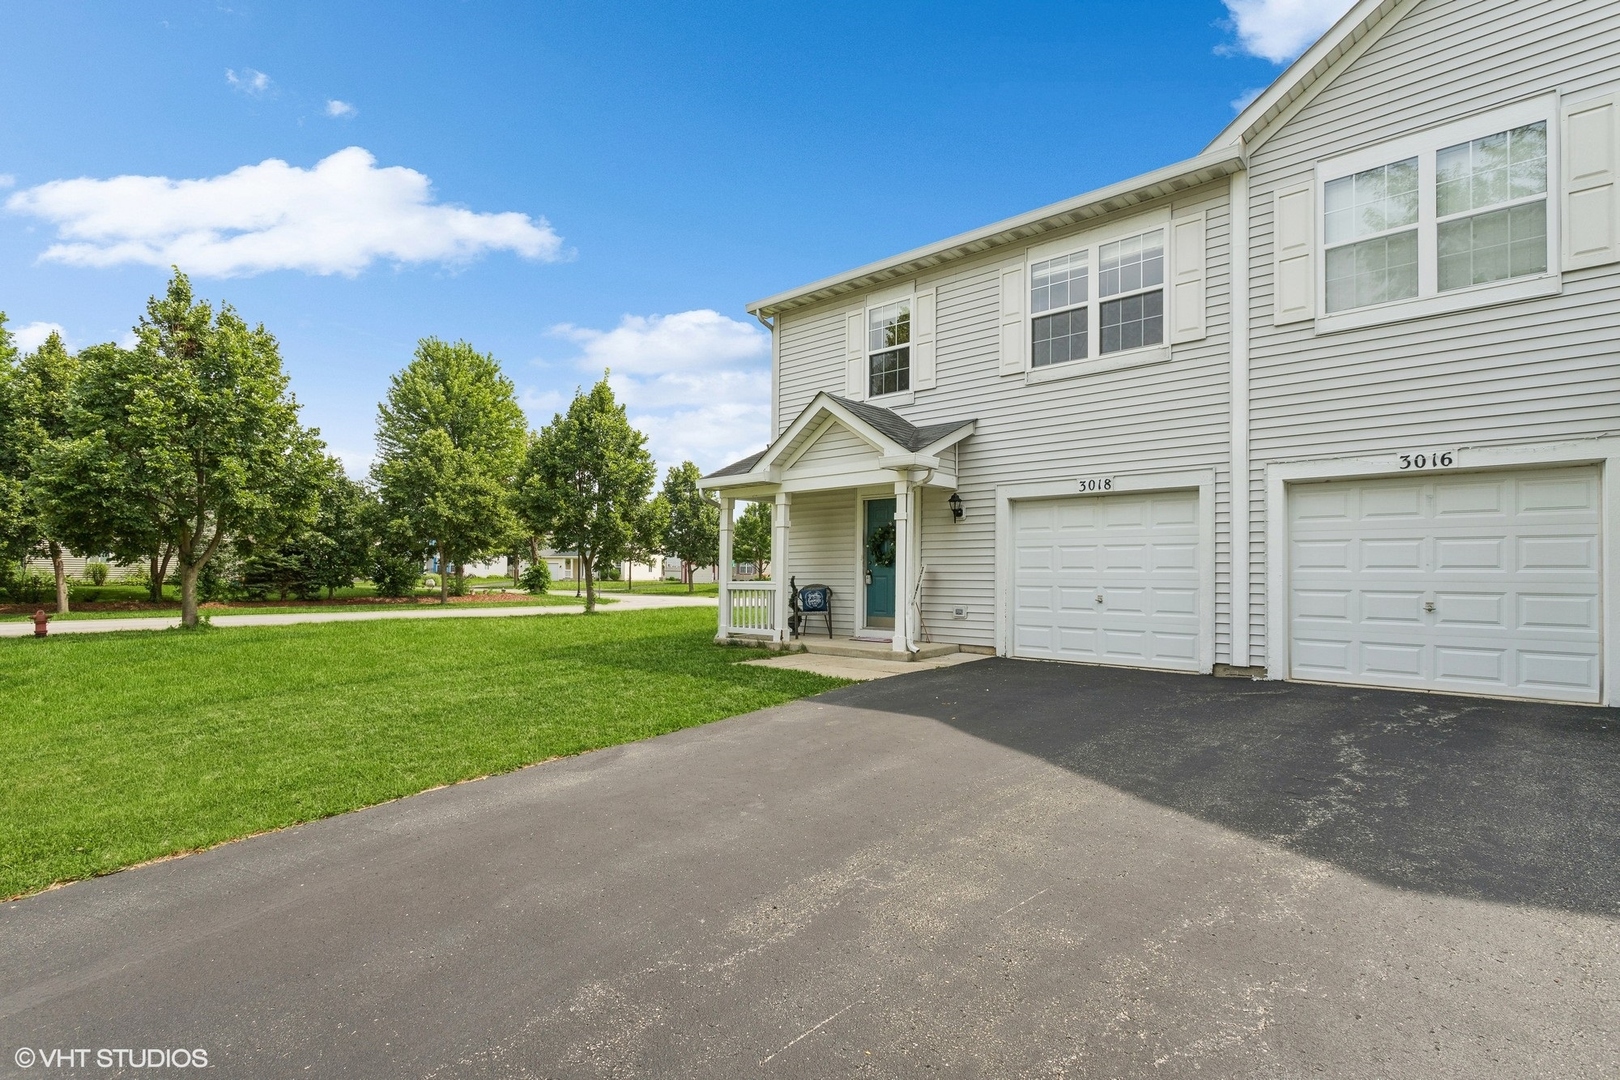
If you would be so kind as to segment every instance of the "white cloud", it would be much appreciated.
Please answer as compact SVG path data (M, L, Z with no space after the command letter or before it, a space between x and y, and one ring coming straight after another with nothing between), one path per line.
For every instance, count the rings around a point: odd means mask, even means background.
M59 335L65 342L68 337L64 327L57 323L51 322L35 321L19 327L12 332L15 346L22 352L29 352L39 347L53 332Z
M1332 26L1353 4L1355 0L1224 0L1238 39L1236 50L1280 64L1293 60Z
M226 74L227 83L234 89L253 97L264 97L273 89L273 80L266 74L253 68L244 68L240 73L233 69L227 69Z
M1229 103L1234 112L1240 112L1253 102L1263 92L1263 88L1250 88L1243 91Z
M14 186L16 182L15 176L11 174L0 174L0 189L10 188Z
M42 252L42 260L90 268L136 263L164 268L172 264L197 275L229 277L282 269L354 276L375 261L465 263L489 251L508 250L526 258L552 261L563 257L562 240L544 219L517 212L483 213L434 202L429 177L402 166L379 168L373 155L358 146L332 154L307 170L274 158L212 178L175 180L153 176L58 180L14 193L5 201L6 209L55 223L59 241Z
M769 438L770 337L753 323L730 319L712 310L702 309L662 316L625 316L613 330L600 330L565 324L553 327L553 333L581 347L573 362L583 382L594 381L605 367L611 369L610 383L634 424L649 436L649 446L662 470L689 458L707 472L763 447ZM549 422L553 412L566 407L566 398L554 391L525 393L524 404L536 426Z
M358 110L353 104L336 99L331 99L326 102L325 113L328 117L337 118L351 118L357 115Z

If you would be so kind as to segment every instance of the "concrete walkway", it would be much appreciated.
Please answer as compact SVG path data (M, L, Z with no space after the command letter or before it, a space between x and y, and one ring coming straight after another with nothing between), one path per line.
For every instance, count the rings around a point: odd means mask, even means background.
M459 607L453 605L446 607L226 615L210 615L211 625L219 627L273 626L293 624L424 618L483 618L579 614L583 607L514 605L506 607ZM180 625L179 616L131 616L119 618L52 621L49 634L168 629ZM673 607L717 607L717 601L714 597L644 594L612 594L613 603L601 605L599 612L631 611ZM33 635L33 623L25 617L17 616L0 623L0 637L24 637Z
M831 677L863 682L921 671L952 666L987 659L983 654L958 652L932 658L909 661L886 660L861 657L847 657L805 653L798 653L744 662L749 665L797 670Z

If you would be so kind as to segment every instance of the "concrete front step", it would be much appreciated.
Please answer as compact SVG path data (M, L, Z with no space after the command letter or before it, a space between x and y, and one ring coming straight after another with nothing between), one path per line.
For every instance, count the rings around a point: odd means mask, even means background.
M807 653L839 657L858 658L904 662L909 661L931 659L957 652L959 647L955 644L938 642L916 643L916 652L895 652L889 642L818 638L806 636L798 641Z

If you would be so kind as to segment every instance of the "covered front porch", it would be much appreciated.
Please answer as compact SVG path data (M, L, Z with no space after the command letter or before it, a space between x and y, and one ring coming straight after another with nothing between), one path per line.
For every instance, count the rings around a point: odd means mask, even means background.
M832 618L806 613L799 640L826 648L847 647L867 654L878 648L900 659L918 654L918 594L926 571L921 558L925 497L939 502L956 490L959 444L975 430L972 419L917 427L890 410L822 393L764 451L702 478L703 489L718 494L721 506L718 639L790 643L791 581L799 586L826 585L831 589ZM740 582L733 579L733 531L737 502L764 502L772 508L771 580Z

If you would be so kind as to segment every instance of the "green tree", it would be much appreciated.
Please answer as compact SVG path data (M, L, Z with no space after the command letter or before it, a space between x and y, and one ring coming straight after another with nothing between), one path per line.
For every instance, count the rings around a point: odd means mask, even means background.
M630 551L634 518L649 496L656 477L655 464L645 448L646 437L629 424L624 408L617 404L605 375L588 393L578 390L566 414L558 414L530 443L522 479L514 502L530 534L549 536L554 547L575 552L580 559L587 611L594 611L596 566L616 561Z
M693 569L698 566L717 565L719 541L719 505L705 495L698 486L701 474L694 463L686 461L667 470L661 495L669 505L670 519L663 550L665 554L679 558L683 564L683 572L690 591L693 585Z
M735 562L753 563L762 577L771 554L772 542L772 509L770 504L759 502L749 503L736 522L733 539L733 557Z
M378 457L372 474L381 501L389 550L438 554L441 602L448 602L450 569L504 550L517 532L517 521L509 506L509 493L523 460L526 424L511 381L503 375L496 360L461 340L453 344L431 337L421 341L410 364L391 379L387 400L379 406Z
M285 534L297 522L312 519L324 453L317 433L299 425L297 403L288 392L276 340L261 324L252 328L227 304L216 313L208 303L195 300L189 279L177 270L163 296L150 298L132 351L104 345L81 353L81 369L70 409L71 437L52 441L35 459L42 478L40 504L52 533L80 551L110 550L124 559L168 549L175 560L181 584L182 625L197 625L197 578L227 538Z
M349 479L336 458L328 458L320 487L315 521L309 531L306 546L310 580L327 590L328 597L334 596L337 589L351 587L357 579L369 574L373 538L369 509L370 497L362 485Z
M50 441L67 437L69 405L78 370L78 359L68 351L59 335L53 332L37 349L18 358L8 339L0 339L0 361L7 369L1 377L0 398L0 474L6 477L4 492L0 492L0 513L6 516L0 527L13 554L24 556L43 550L52 560L57 612L65 615L70 609L64 562L64 550L60 538L52 534L40 512L38 482L33 461Z
M633 512L630 525L630 538L626 548L627 570L627 591L633 591L634 566L639 562L648 563L653 557L661 552L669 522L669 507L667 501L660 495L645 501Z

